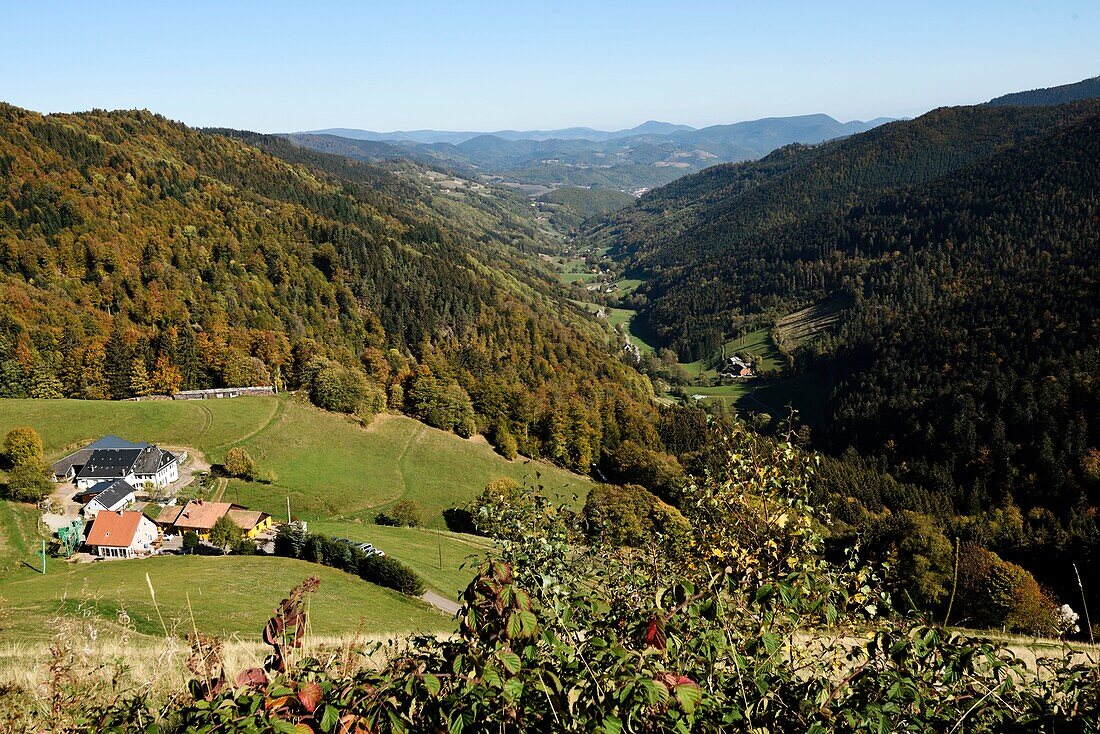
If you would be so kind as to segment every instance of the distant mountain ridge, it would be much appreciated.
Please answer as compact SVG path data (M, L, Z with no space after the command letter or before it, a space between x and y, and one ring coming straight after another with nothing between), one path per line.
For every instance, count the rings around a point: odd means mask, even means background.
M586 127L573 127L560 129L519 131L510 129L491 131L451 131L428 129L401 131L380 132L350 128L332 128L298 132L290 135L332 135L359 140L398 143L419 143L423 144L446 143L457 145L473 138L487 135L507 140L531 140L542 141L556 139L602 141L644 134L666 135L671 133L696 130L691 126L651 120L632 128L615 131L607 131Z
M301 146L371 162L403 158L447 166L467 175L486 175L525 185L605 187L636 193L719 163L738 162L761 157L777 148L794 143L815 144L864 132L891 120L887 119L841 122L825 114L777 117L699 128L651 120L629 129L611 132L580 128L544 131L478 133L428 130L384 133L338 128L283 136Z

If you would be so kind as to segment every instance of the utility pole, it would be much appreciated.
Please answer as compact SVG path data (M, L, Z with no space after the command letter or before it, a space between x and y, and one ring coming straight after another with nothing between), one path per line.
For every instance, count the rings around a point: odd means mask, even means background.
M44 576L46 573L46 541L42 539L41 550L42 559L41 564L41 572Z
M288 524L292 523L291 512L291 508L290 503L289 496L286 496L286 504L287 510Z

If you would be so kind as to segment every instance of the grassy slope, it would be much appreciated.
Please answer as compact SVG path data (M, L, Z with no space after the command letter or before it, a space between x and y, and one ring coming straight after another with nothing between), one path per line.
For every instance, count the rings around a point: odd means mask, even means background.
M452 599L467 582L473 570L461 567L470 555L484 555L482 539L430 529L386 528L371 523L380 506L404 496L419 501L429 524L442 528L441 510L466 503L490 481L503 476L538 482L565 498L588 491L589 481L546 464L504 460L481 440L468 441L403 417L379 416L366 430L344 417L320 411L287 396L216 401L140 402L0 400L0 435L15 425L32 425L42 435L48 459L105 433L197 449L217 463L230 445L244 445L264 468L278 475L274 486L233 482L222 498L282 515L289 494L295 515L309 520L311 529L374 543L421 573L428 586ZM179 616L187 609L182 592L192 588L196 623L207 632L257 633L278 600L304 576L317 571L326 581L315 603L315 624L321 634L354 632L363 618L368 633L446 626L446 621L422 604L330 569L278 558L167 558L77 566L51 559L45 578L32 569L39 540L36 511L29 506L0 501L0 599L9 619L0 624L0 639L39 630L38 620L57 611L63 595L79 596L83 583L102 595L101 616L114 620L120 596L141 631L147 631L150 608L145 573L150 572L165 614ZM335 597L326 602L326 586Z
M40 558L34 555L40 551L40 541L45 537L39 530L38 518L39 514L34 507L25 504L0 501L0 581L26 567L24 563L38 563Z
M317 634L334 635L362 631L368 634L420 629L437 630L450 628L449 620L420 601L362 581L355 576L314 564L285 558L218 556L203 557L169 556L129 561L105 561L90 565L52 562L45 576L29 571L7 577L0 585L6 613L0 639L9 641L46 638L53 632L45 621L62 611L75 612L83 605L96 617L107 622L118 621L120 610L126 611L136 632L151 635L164 635L146 580L146 573L156 592L156 601L169 631L178 636L187 635L193 615L195 626L209 633L258 640L263 627L277 605L293 586L314 573L321 578L321 585L311 601L312 627Z
M341 522L310 522L310 529L339 537L346 537L358 542L369 542L391 555L400 559L421 575L427 585L448 598L455 598L465 587L473 574L475 564L487 554L490 544L482 538L428 529L387 527L364 523L352 524Z
M264 469L276 473L274 485L233 482L224 498L281 516L285 513L285 497L289 495L295 517L313 520L332 518L371 519L381 507L405 497L419 501L429 526L443 528L442 510L467 503L491 480L505 476L534 481L536 470L549 490L565 493L586 494L590 481L544 463L503 460L482 439L466 440L404 417L381 415L365 430L345 417L321 411L285 395L277 398L241 398L219 401L167 401L139 402L0 400L0 434L17 425L32 425L42 435L48 459L60 457L70 448L110 432L125 438L196 448L217 464L231 445L243 445Z

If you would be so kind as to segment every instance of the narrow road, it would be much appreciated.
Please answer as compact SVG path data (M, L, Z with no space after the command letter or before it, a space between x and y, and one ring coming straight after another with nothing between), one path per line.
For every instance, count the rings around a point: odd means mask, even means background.
M421 597L422 600L446 614L453 616L457 614L460 608L459 603L428 589Z

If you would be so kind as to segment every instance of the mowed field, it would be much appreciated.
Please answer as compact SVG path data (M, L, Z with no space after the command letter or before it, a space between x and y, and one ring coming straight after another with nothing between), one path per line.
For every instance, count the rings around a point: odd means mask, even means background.
M295 519L306 519L312 531L369 542L418 571L429 589L454 600L490 547L483 538L447 532L441 516L444 509L464 506L492 480L504 477L541 485L564 501L585 496L591 481L540 462L504 460L482 439L466 440L403 417L382 415L365 428L349 418L321 411L292 396L211 401L159 401L141 402L0 400L0 435L16 425L32 425L43 438L47 458L52 460L106 433L200 451L210 463L220 463L229 447L242 445L275 480L271 485L232 481L220 499L264 510L283 519L288 496ZM40 543L46 535L32 506L0 501L0 642L50 637L51 629L45 620L83 607L100 622L115 623L123 610L135 634L164 635L148 588L151 581L166 624L171 628L182 620L206 632L255 641L278 601L298 582L317 573L323 584L312 602L314 631L321 635L382 634L454 627L451 619L427 605L342 572L299 561L270 557L161 557L143 560L73 564L50 558L45 576L38 572ZM415 499L423 509L426 528L390 528L373 524L377 512L401 498Z
M356 576L309 562L275 557L231 556L165 556L124 561L105 561L89 564L51 562L45 575L30 571L8 575L0 584L5 619L0 632L0 642L43 640L52 636L55 618L63 614L101 624L120 624L136 634L152 637L184 637L193 627L220 637L259 641L264 624L290 589L313 574L322 581L310 601L311 626L316 634L339 636L357 633L380 635L416 630L433 631L452 629L453 625L447 617L421 601L366 582Z
M544 485L548 491L564 498L587 495L591 481L542 462L504 460L480 437L467 440L402 416L378 415L365 429L349 418L317 409L293 395L274 397L245 397L227 400L122 402L63 400L0 400L0 433L18 425L32 425L43 438L47 458L52 460L109 432L130 440L197 449L214 465L222 461L228 447L243 446L264 470L275 474L272 485L233 481L223 498L285 518L286 497L290 498L293 516L307 521L336 518L369 522L382 509L403 498L420 502L427 526L444 529L443 510L465 505L491 481L503 477Z

